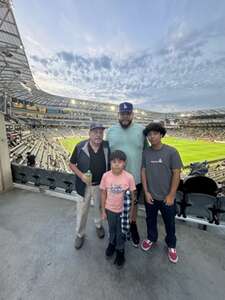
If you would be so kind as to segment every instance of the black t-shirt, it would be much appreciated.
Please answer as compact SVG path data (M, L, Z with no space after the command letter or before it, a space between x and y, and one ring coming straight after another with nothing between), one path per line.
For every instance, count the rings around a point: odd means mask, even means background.
M96 154L90 145L91 144L88 144L88 148L90 156L90 170L92 174L92 183L98 185L96 184L100 184L101 179L103 175L106 171L106 165L104 152L103 147L103 145L101 145Z

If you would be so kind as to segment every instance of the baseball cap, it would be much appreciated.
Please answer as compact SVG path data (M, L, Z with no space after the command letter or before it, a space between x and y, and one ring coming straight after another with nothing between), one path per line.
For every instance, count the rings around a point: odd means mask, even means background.
M97 129L103 129L104 131L105 128L102 124L98 123L91 123L89 130L90 128L90 130Z
M126 102L122 102L124 103L120 103L119 106L119 112L122 113L126 112L128 113L133 111L133 107L132 103Z

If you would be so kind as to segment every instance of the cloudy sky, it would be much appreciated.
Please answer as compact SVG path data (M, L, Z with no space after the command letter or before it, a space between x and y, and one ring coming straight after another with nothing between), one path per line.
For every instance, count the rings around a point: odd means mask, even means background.
M38 85L43 89L54 94L84 99L115 102L126 100L132 101L138 107L158 111L175 111L225 107L225 0L219 0L83 0L14 0L14 12L34 77Z

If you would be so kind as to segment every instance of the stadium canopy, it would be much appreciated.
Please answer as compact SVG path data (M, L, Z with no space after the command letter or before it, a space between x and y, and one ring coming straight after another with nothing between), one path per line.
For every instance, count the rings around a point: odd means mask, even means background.
M95 120L98 115L104 114L107 121L108 119L108 115L114 115L115 121L117 117L117 105L107 102L101 103L101 107L98 101L94 101L75 99L50 94L40 89L35 82L29 64L24 47L16 22L14 15L12 3L10 0L0 0L0 110L7 112L7 106L10 107L12 102L23 101L29 104L33 104L39 106L51 106L74 109L79 113L83 114L87 112L92 113ZM135 109L135 118L145 121L146 123L150 120L163 118L163 113L152 112L142 109Z
M225 114L225 108L220 108L218 109L214 109L200 110L184 112L177 114L182 118L199 117L209 117L216 116L214 117L224 116Z
M16 22L11 1L7 0L0 0L0 95L4 95L4 97L14 97L20 100L30 101L32 103L43 105L48 105L68 107L68 106L72 107L88 101L75 99L53 95L43 91L36 85L30 69L28 61L23 44ZM89 103L95 104L99 105L99 103L91 100ZM107 103L108 106L113 104Z
M11 1L5 0L0 0L0 92L6 96L30 98L31 96L32 90L36 89L35 84L28 62L21 39L16 23L12 9Z

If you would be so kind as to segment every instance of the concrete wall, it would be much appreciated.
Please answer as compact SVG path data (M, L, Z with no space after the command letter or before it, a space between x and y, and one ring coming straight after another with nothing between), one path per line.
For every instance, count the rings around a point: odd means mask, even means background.
M1 112L0 114L0 192L2 192L11 189L13 185L12 184L12 177L10 165L9 154L7 142L6 132L5 127L4 116Z

